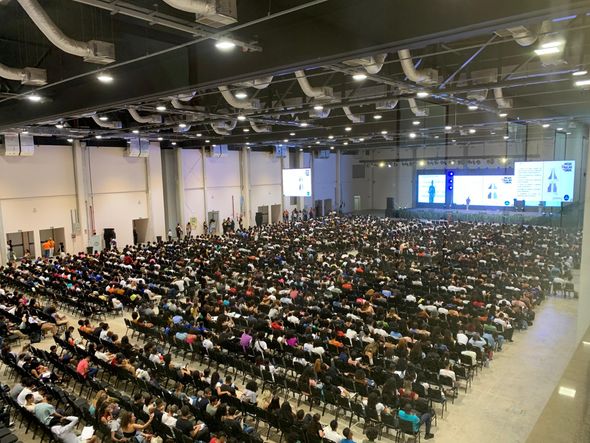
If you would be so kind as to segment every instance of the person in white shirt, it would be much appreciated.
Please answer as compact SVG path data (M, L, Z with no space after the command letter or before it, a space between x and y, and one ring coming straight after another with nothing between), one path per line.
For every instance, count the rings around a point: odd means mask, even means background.
M162 423L170 427L171 428L175 428L176 426L177 419L175 415L176 415L177 409L178 409L176 405L169 405L166 413L162 417Z
M338 423L336 419L335 419L330 422L330 426L324 428L324 438L325 440L329 440L335 443L339 443L343 438L343 434L337 431L338 425Z
M24 406L26 402L26 396L29 394L33 394L35 403L37 403L43 400L43 396L37 392L31 389L32 385L30 381L27 382L22 384L25 384L25 388L21 391L17 398L17 402L20 406Z
M88 438L83 438L75 433L74 430L78 423L79 418L74 416L63 417L60 423L53 426L51 428L52 433L61 441L65 443L92 443L96 442L97 438L93 435Z
M440 369L439 374L440 375L448 377L452 379L454 383L455 381L456 383L456 375L454 371L450 369L450 364L448 361L447 363L443 369Z

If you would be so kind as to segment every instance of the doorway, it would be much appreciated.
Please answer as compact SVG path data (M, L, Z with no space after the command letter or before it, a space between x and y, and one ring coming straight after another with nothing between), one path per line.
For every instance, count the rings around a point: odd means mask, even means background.
M42 246L47 240L52 239L55 243L54 250L52 251L52 255L58 255L61 251L65 252L65 229L62 227L54 228L56 227L50 227L52 228L40 230L39 232L41 244L41 251L43 250Z
M353 196L353 211L355 212L359 212L361 209L361 197L360 195L357 195Z
M207 220L208 226L209 234L215 234L219 232L219 211L209 211Z
M315 213L316 217L321 217L324 215L323 208L323 201L321 200L316 200L315 203Z
M147 241L147 237L148 219L132 219L133 231L133 239L135 245L144 243Z
M263 205L265 206L258 206L257 212L258 212L262 214L262 225L266 225L269 224L269 209L268 205Z
M332 211L333 210L332 201L331 199L325 199L324 202L324 215L329 215Z
M281 213L282 213L280 204L274 204L276 205L271 205L271 221L273 224L281 221Z
M36 257L35 251L35 247L34 236L33 231L18 231L20 232L8 233L6 235L7 244L10 243L12 244L12 250L13 258L20 258L24 256L26 251L30 251L31 257Z

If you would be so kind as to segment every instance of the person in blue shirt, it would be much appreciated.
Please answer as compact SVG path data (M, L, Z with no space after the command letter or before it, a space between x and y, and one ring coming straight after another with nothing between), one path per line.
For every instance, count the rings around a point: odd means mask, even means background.
M430 439L434 437L434 435L430 433L431 427L432 413L423 413L419 418L412 410L411 404L406 403L403 409L400 409L398 415L400 420L404 420L408 421L412 423L414 432L419 432L420 427L422 423L425 423L425 430L426 432L424 438L426 439Z
M344 440L343 438L340 442L341 443L356 443L353 439L353 434L351 429L347 427L343 431Z

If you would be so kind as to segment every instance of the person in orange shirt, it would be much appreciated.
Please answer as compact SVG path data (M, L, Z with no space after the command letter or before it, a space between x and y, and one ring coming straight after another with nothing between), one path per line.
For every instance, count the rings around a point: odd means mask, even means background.
M43 243L42 242L43 257L45 258L49 258L51 245L49 240L48 240Z
M52 257L54 253L55 245L55 241L51 238L50 237L48 241L49 245L49 257Z

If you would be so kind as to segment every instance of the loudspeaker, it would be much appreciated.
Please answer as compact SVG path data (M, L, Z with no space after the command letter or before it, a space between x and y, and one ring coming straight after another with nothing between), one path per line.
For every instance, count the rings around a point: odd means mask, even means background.
M393 210L394 208L394 198L392 197L387 197L386 200L386 209L390 209Z

